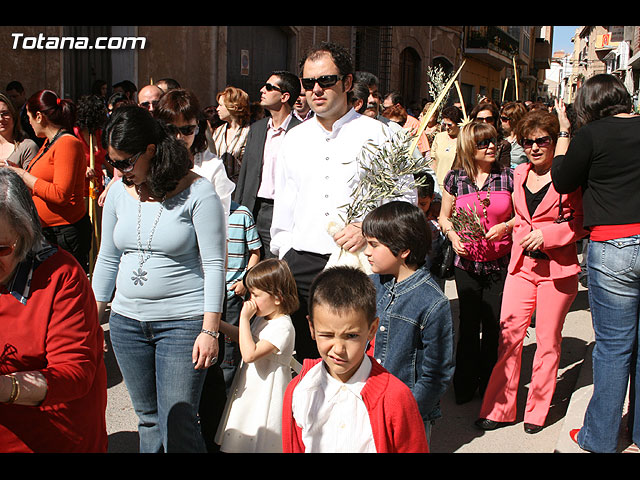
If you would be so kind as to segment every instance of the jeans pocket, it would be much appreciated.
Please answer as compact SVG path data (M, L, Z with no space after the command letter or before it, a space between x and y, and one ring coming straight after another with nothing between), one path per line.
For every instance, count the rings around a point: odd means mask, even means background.
M619 275L629 273L635 268L638 258L638 254L640 250L640 236L635 236L599 242L602 268L606 272ZM595 247L596 242L592 242L590 248Z

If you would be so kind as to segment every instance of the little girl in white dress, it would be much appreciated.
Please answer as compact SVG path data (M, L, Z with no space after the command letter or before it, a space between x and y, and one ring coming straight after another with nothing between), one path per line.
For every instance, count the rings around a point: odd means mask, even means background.
M295 331L289 315L299 307L295 281L285 261L272 258L261 261L247 272L244 279L245 285L252 297L244 303L237 328L222 321L220 331L239 344L242 360L234 378L215 440L222 452L249 453L282 453L281 423L284 392L292 377L291 365L295 341Z

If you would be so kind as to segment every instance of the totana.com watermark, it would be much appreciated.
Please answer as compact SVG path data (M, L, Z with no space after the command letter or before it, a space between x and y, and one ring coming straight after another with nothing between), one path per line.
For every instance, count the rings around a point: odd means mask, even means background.
M144 49L146 44L146 37L121 37L117 36L103 37L98 37L92 40L88 37L62 36L46 36L41 33L37 36L26 36L22 33L12 33L13 41L12 49L37 50L47 49L50 50L71 49L80 50L89 50L93 49L100 50Z

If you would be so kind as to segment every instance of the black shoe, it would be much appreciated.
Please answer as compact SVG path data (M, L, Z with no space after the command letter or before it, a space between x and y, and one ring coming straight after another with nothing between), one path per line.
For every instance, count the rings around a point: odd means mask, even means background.
M524 431L529 434L535 434L541 431L544 427L545 426L540 426L532 424L526 423L524 425Z
M480 418L475 421L474 425L478 428L485 431L494 430L507 425L511 422L499 422L488 419L484 419Z

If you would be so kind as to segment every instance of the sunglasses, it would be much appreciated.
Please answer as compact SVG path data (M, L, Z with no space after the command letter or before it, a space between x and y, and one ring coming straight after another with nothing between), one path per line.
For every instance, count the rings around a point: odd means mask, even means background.
M494 117L492 116L489 116L485 117L476 117L476 120L488 123L493 123L494 121Z
M280 92L280 93L284 93L282 89L281 88L277 86L267 82L263 86L268 92L275 91L273 90Z
M524 138L521 143L524 148L532 148L533 144L537 144L537 146L541 148L548 147L552 142L551 136L544 136L539 138L534 139L530 139Z
M199 132L199 125L195 124L186 125L181 127L171 124L168 125L169 130L176 134L180 133L181 136L186 136L197 135Z
M488 148L490 144L497 145L497 138L493 137L495 138L490 138L479 141L476 145L478 149L484 149Z
M332 75L323 75L319 77L315 78L301 78L302 87L306 90L312 90L316 83L323 89L328 88L333 86L340 80L344 77L341 75L334 74Z
M10 255L14 250L17 245L17 241L12 245L0 245L0 257L4 257Z
M107 155L105 155L105 159L111 166L120 171L124 173L130 172L134 167L135 164L139 158L144 152L140 152L126 159L122 160L113 160Z
M511 119L511 118L506 116L502 116L500 117L501 121L505 122L509 122Z
M152 102L147 101L140 103L140 106L148 110L149 110L152 105L154 109L157 108L158 102L157 100L153 101L150 101Z

